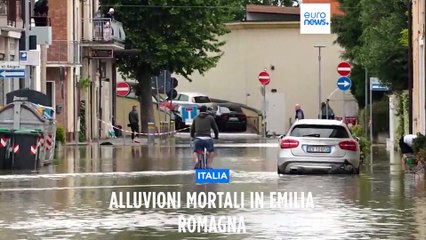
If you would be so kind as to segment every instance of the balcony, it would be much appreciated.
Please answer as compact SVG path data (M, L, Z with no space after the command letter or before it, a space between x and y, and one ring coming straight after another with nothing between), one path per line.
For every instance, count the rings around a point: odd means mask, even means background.
M86 46L94 48L120 49L124 49L125 35L122 23L108 18L96 18L94 19L83 19L82 34L82 46Z
M81 65L81 56L80 43L76 41L58 40L53 40L47 51L47 65Z

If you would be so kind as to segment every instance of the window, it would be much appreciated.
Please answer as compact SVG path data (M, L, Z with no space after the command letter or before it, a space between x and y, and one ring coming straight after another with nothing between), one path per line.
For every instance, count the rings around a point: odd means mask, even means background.
M290 136L299 137L308 137L329 138L349 138L349 135L347 131L344 127L336 125L309 125L305 124L307 125L296 125L292 130L290 134Z
M189 101L189 97L187 95L183 94L180 95L178 100L181 101Z
M223 114L228 113L230 113L231 112L229 108L225 107L220 107L220 108L219 112Z
M243 113L242 109L240 108L242 107L236 106L228 106L229 110L233 112Z
M7 16L7 0L0 0L0 16Z
M53 107L54 107L55 95L55 88L54 90L55 84L53 81L47 81L46 84L46 94L48 97L49 103L48 101L48 106Z
M198 97L194 97L194 102L197 103L209 103L212 101L208 98L210 97L204 96L196 96Z

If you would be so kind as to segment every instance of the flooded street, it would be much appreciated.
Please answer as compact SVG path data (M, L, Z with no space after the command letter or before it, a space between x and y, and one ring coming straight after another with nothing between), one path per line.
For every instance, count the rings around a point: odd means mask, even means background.
M231 169L231 184L196 185L188 141L177 141L172 145L160 147L137 146L133 147L97 146L64 147L58 154L54 165L43 167L39 174L25 175L0 175L0 239L197 239L355 239L413 239L426 238L426 188L423 178L401 172L398 153L391 157L383 148L375 148L373 164L364 166L359 176L338 175L296 176L278 176L276 172L276 158L278 147L275 140L225 140L216 142L217 155L213 167ZM179 209L108 209L112 191L119 192L244 192L248 195L252 192L312 192L314 209L196 209L183 207ZM195 214L244 216L247 234L178 233L178 216Z

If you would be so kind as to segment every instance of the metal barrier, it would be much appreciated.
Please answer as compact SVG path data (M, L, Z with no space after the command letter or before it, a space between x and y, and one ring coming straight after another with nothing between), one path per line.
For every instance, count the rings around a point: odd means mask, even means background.
M109 42L115 41L124 43L126 38L125 34L124 29L121 22L107 18L94 18L92 19L82 19L83 23L82 31L83 41Z

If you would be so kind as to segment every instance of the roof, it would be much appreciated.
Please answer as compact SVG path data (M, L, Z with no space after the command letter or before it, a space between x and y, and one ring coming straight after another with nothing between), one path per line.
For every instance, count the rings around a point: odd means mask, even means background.
M179 92L178 90L178 94L184 94L192 97L195 96L207 96L208 98L208 95L202 93L194 92Z
M284 14L299 15L300 13L300 8L298 7L285 7L275 6L259 5L255 5L251 4L246 6L246 12L249 13L267 13L280 14Z
M294 123L295 125L304 124L325 125L344 125L343 121L339 120L335 120L321 119L301 119L303 120L299 120Z

